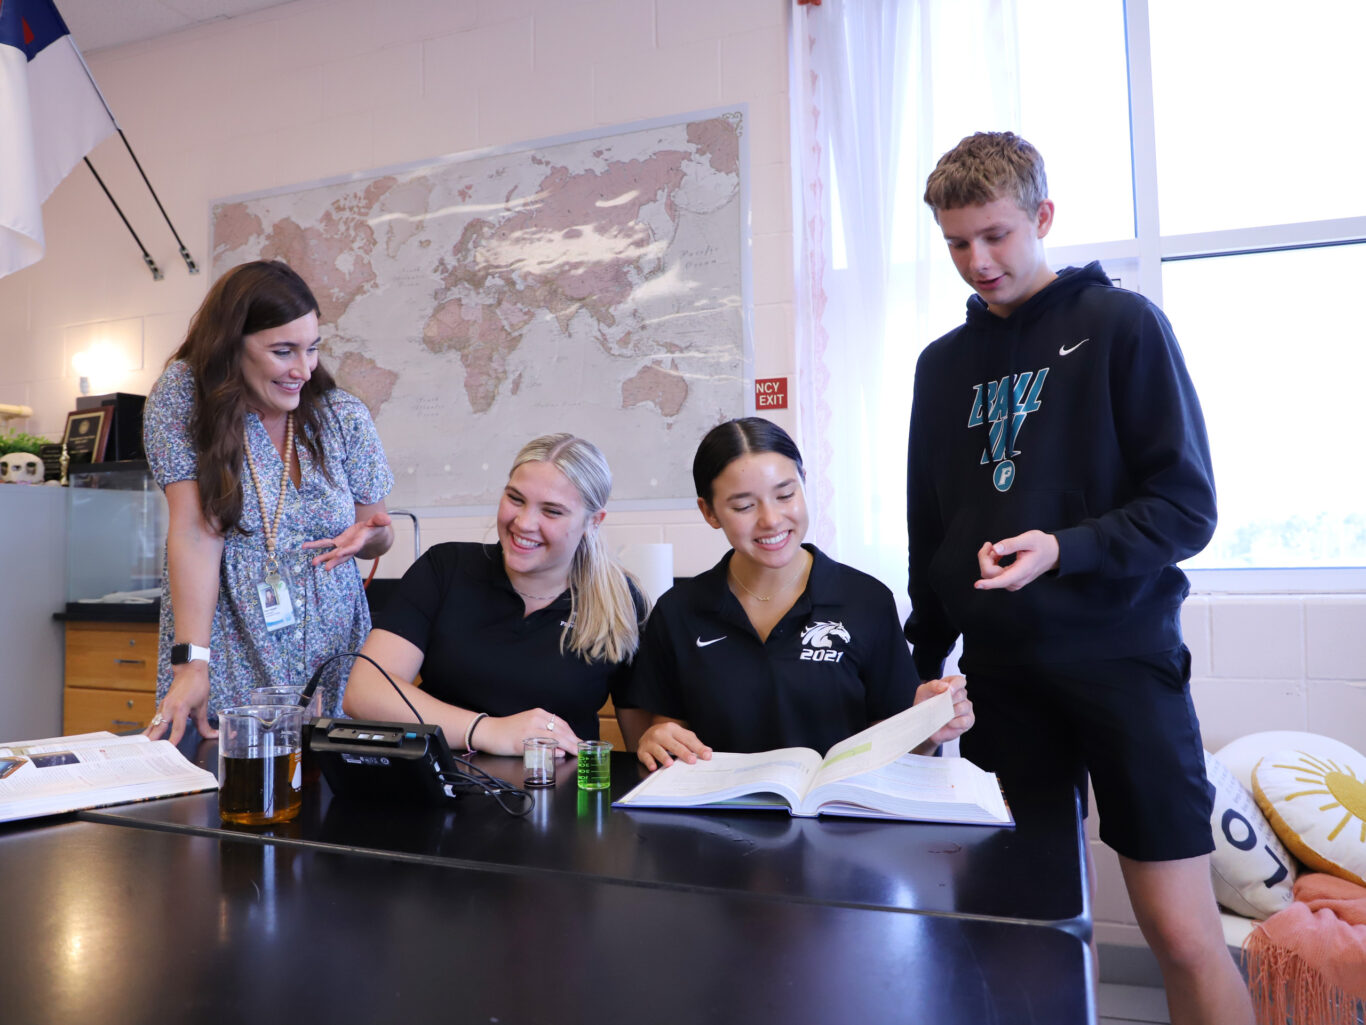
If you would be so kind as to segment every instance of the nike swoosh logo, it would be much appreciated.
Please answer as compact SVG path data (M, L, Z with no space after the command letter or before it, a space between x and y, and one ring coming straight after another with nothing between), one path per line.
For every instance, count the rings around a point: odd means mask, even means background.
M1058 352L1059 356L1066 356L1088 342L1090 340L1088 336L1070 347L1066 346L1061 346Z
M722 640L726 639L726 635L721 635L723 636L707 641L703 641L699 636L696 641L697 647L702 648L716 643Z

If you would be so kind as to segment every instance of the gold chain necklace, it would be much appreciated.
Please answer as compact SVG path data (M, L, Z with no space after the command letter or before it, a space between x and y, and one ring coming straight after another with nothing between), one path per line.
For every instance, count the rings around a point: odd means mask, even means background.
M537 601L550 601L558 598L562 591L554 595L548 596L539 596L530 594L521 590L514 585L512 585L515 592L524 598Z
M805 565L800 566L797 573L788 580L780 584L777 590L768 596L762 596L753 591L745 585L732 566L728 567L730 577L748 594L760 602L769 602L774 597L782 593L792 583L799 578L805 569Z
M282 474L277 505L272 520L267 522L265 501L260 481L260 476L253 458L249 438L246 442L246 453L249 470L257 496L266 544L268 571L274 571L276 564L275 552L279 526L286 497L289 480L294 437L294 417L292 412L287 414Z

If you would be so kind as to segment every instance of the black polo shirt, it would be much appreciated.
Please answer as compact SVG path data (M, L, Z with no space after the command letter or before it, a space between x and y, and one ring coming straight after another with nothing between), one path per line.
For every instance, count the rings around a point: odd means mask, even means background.
M661 597L649 619L627 692L628 704L686 721L703 742L720 751L749 752L801 745L822 752L844 738L912 705L918 681L890 590L873 577L829 559L813 545L804 545L814 558L806 589L765 641L761 641L726 580L731 551L713 569L675 586Z
M572 604L567 590L548 606L526 617L523 599L515 592L504 568L499 544L445 543L432 546L405 574L394 594L373 625L402 637L424 651L421 673L424 692L462 708L504 717L539 706L565 719L580 739L598 738L598 712L610 692L615 698L625 682L628 665L586 661L568 650L560 652L560 638ZM644 605L633 589L639 611Z

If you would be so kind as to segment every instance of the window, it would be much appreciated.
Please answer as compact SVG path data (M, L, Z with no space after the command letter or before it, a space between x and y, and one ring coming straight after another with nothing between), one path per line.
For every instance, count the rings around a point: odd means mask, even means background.
M1366 281L1366 201L1358 179L1366 151L1349 99L1356 94L1356 50L1366 34L1366 5L1357 0L1321 0L1293 7L1256 0L1233 6L1214 0L1018 0L1000 5L1016 47L1004 58L957 52L957 63L934 72L942 94L907 102L907 135L929 131L939 154L976 128L1012 123L1044 153L1059 214L1048 248L1055 267L1101 259L1111 277L1157 301L1172 321L1202 400L1214 458L1221 518L1212 544L1187 565L1192 570L1255 570L1250 575L1195 576L1197 587L1244 590L1360 588L1366 584L1366 486L1356 389L1366 378L1366 329L1356 303ZM900 318L926 343L960 320L966 291L946 277L943 251L921 254L939 265L914 272L902 265ZM982 96L979 86L1012 60L1018 63L1013 112ZM926 168L916 167L918 186L899 190L897 219L917 216Z

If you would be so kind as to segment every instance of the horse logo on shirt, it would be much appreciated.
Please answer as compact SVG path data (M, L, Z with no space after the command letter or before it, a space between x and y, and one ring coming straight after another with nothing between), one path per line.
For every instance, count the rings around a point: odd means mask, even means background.
M847 644L851 642L851 636L841 622L822 621L807 626L803 632L801 642L803 646L800 655L800 660L824 662L839 662L845 651L833 649L833 638L838 638Z

